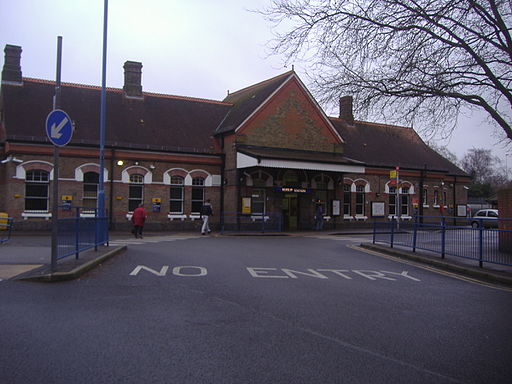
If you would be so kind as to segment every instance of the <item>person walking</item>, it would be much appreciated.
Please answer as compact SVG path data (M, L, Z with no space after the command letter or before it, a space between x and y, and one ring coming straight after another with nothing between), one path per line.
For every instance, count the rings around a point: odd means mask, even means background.
M202 228L201 231L202 235L205 235L207 233L211 233L211 231L209 225L209 216L213 216L213 212L212 207L210 201L210 199L207 199L205 203L203 205L201 209L200 218L202 218L203 222Z
M132 215L132 222L134 226L132 233L134 234L135 238L143 238L142 234L145 221L147 217L147 214L143 207L143 203L140 203L139 205L134 211Z
M319 200L316 205L315 220L315 230L319 231L323 230L323 225L324 215L323 208L321 204L320 200Z

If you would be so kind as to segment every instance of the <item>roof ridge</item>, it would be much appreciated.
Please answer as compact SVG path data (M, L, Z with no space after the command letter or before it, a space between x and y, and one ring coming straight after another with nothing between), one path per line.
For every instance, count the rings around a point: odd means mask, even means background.
M398 128L400 129L415 130L411 127L403 126L391 124L381 123L371 122L359 120L354 120L354 126L356 122L357 123L372 126L387 128ZM342 118L330 116L328 118L332 120L336 120L344 122L346 121Z
M202 98L183 96L167 94L160 93L154 92L143 92L143 95L166 98L182 100L204 102L229 106L231 106L234 104L222 101ZM101 86L90 85L77 83L67 82L62 82L61 85L64 86L69 86L76 87L84 89L101 90ZM23 77L23 80L43 84L49 84L47 85L55 84L55 80L37 79L38 78ZM114 92L123 92L123 88L106 87L107 91Z
M61 82L62 87L63 86L72 86L80 88L89 89L94 89L101 90L101 86L97 86L78 83L66 82ZM23 81L28 81L42 84L46 84L51 85L56 83L56 81L54 80L50 80L42 79L27 77L23 77ZM107 90L111 91L115 91L122 92L122 89L119 88L107 87Z
M276 80L281 77L285 77L291 75L289 74L295 73L294 70L290 70L292 71L289 71L273 77L269 79L261 81L257 83L246 87L231 93L229 93L227 97L238 94L263 85L267 83L269 83Z
M154 92L143 92L144 95L158 97L169 98L183 100L194 101L203 102L207 102L215 104L225 105L227 106L231 106L234 104L226 102L217 100L202 98L185 96L173 95L169 94L165 94Z

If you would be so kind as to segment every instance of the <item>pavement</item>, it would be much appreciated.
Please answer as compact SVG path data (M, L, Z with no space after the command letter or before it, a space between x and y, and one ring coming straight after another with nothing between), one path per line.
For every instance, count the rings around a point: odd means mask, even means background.
M110 258L122 253L127 249L127 245L120 245L124 240L133 239L129 234L112 232L110 236L110 242L117 245L99 246L96 250L92 249L80 253L78 258L72 256L59 260L54 271L50 269L51 251L51 233L13 233L9 241L0 244L0 280L24 280L44 282L53 282L77 279L92 269L100 265ZM512 286L512 266L507 266L485 263L483 268L478 267L478 261L448 256L443 259L438 255L425 252L413 252L407 249L391 248L387 245L373 244L369 242L360 244L362 248L370 252L375 252L404 260L408 260L479 280L501 285ZM341 231L277 233L245 233L213 234L217 236L291 236L311 237L334 236L341 237L346 236L371 235L373 231L365 229L346 229ZM145 233L145 239L149 240L153 237L163 236L163 232ZM172 233L177 236L196 236L198 233Z

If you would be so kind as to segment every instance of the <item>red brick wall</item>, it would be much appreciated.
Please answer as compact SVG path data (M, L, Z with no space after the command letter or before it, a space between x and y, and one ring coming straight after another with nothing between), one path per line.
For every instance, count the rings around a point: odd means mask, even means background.
M240 129L237 140L241 143L262 146L318 151L329 152L342 152L342 145L340 139L306 93L296 81L290 81L284 88L279 91L268 104Z

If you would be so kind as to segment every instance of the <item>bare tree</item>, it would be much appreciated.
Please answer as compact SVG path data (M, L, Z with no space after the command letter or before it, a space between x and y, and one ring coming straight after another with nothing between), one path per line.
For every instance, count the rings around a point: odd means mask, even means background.
M456 165L458 164L458 160L456 154L455 154L449 150L446 146L441 146L437 144L434 142L427 142L428 146L436 152L452 163Z
M472 176L473 182L478 184L489 183L496 174L496 166L499 166L501 163L498 157L492 155L491 149L473 148L467 151L467 152L461 160L461 166L468 174Z
M302 60L309 64L308 72L313 81L313 90L322 102L336 102L342 94L352 94L359 109L373 115L379 113L388 119L413 124L426 132L450 133L456 125L456 120L462 107L485 111L512 141L512 38L511 34L512 16L511 0L273 0L271 7L260 12L273 24L276 35L272 52L285 55L287 61Z

